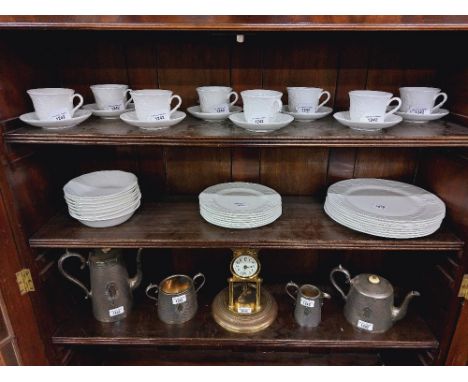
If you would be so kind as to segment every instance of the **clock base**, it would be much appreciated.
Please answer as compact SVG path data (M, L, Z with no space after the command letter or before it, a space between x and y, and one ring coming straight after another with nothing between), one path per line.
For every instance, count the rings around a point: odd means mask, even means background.
M215 298L212 305L212 312L214 320L222 327L230 332L241 333L254 333L265 329L273 323L277 316L278 309L276 301L270 293L264 288L261 291L261 295L262 309L256 313L248 314L241 314L233 312L228 308L228 299L229 297L228 288L224 288Z

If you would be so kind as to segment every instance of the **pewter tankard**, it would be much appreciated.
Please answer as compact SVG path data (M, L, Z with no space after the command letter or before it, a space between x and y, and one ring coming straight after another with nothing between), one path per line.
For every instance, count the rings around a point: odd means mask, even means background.
M192 279L188 276L179 274L170 276L163 280L159 285L151 284L146 288L146 293L149 298L157 301L159 318L164 322L168 324L180 324L188 321L193 318L197 311L198 307L197 296L197 292L201 289L205 282L205 277L202 273L198 273ZM197 279L201 279L200 285L195 289L195 283ZM159 296L155 297L149 294L151 291Z
M299 287L296 283L291 281L286 285L285 289L287 293L295 302L294 316L296 321L300 326L309 327L315 327L319 325L321 321L321 311L324 298L330 299L332 297L315 286L310 284L305 284ZM290 291L291 287L295 290L291 293Z
M141 254L142 248L138 251L136 259L137 267L137 272L134 278L130 279L122 258L122 249L95 249L89 253L88 261L81 255L77 253L72 253L67 250L65 254L61 256L58 262L59 271L63 274L64 277L84 290L86 295L85 298L91 298L94 316L98 321L105 322L116 322L128 316L132 306L132 291L140 285L142 277L141 264ZM82 282L71 276L64 270L63 265L64 261L71 257L76 257L82 262L81 269L88 265L90 270L90 279L91 287L89 291Z
M394 293L393 288L389 281L379 276L372 274L360 274L351 279L350 273L340 265L331 271L330 276L331 282L341 295L346 302L344 309L344 314L349 323L361 330L374 333L382 333L389 329L395 321L402 319L406 315L408 304L412 298L421 295L416 291L412 291L407 294L401 306L398 308L394 306ZM333 275L338 272L345 274L346 282L351 285L347 296L336 282Z

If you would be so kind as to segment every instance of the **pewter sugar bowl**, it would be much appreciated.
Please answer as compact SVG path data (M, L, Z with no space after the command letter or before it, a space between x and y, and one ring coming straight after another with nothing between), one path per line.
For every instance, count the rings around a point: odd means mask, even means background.
M388 330L397 321L401 319L406 315L408 304L413 297L421 295L417 291L412 291L407 294L401 306L398 308L394 306L394 291L392 286L389 281L382 277L371 274L361 274L351 279L350 273L340 265L332 270L330 274L330 279L333 285L338 291L346 302L344 309L344 314L349 323L361 330L374 333L382 333ZM350 288L347 296L343 291L336 283L334 276L338 272L343 273Z

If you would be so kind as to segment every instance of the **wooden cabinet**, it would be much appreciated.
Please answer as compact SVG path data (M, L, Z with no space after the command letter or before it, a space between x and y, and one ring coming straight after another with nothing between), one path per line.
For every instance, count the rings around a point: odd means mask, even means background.
M1 290L11 316L21 317L23 324L11 320L24 364L445 364L463 301L456 296L463 276L467 271L467 256L464 243L468 238L468 66L461 53L468 36L467 17L259 17L1 17L0 22L0 118L2 126L0 179L2 200L1 238L6 244L0 258ZM336 123L331 116L313 123L297 123L271 134L251 134L228 123L207 123L188 116L184 122L165 131L149 132L117 122L94 118L77 127L61 131L48 131L25 126L17 117L33 109L25 90L36 87L71 87L84 96L87 104L93 102L89 85L96 83L124 83L135 89L160 87L170 89L182 97L184 109L195 104L197 85L230 85L237 91L260 87L284 91L283 102L287 103L286 86L319 86L331 92L334 111L348 108L348 90L365 88L398 93L399 86L438 86L448 93L450 115L445 120L419 125L404 123L378 133L355 132ZM143 248L144 286L173 273L193 274L202 271L208 280L201 293L199 311L192 321L180 327L169 327L158 320L155 307L139 289L135 294L135 307L129 319L116 324L102 324L93 319L90 305L77 289L58 274L56 261L66 247L85 253L93 247L124 247L130 270L137 248ZM414 183L438 194L448 206L443 228L429 237L411 240L387 240L355 232L333 222L321 210L327 187L336 181L355 177L379 177ZM308 332L296 326L282 287L290 280L312 282L333 293L327 275L339 262L354 273L369 272L381 274L397 287L397 303L406 291L417 288L422 294L407 316L385 334L373 335L353 331L342 315L342 302L336 293L325 309L321 327ZM210 304L215 294L225 286L229 273L230 247L260 247L263 281L279 300L279 317L272 327L254 335L236 335L219 328L211 317ZM76 175L99 169L122 169L138 175L144 203L133 218L122 226L105 229L86 228L67 215L62 193L63 184ZM209 185L232 180L259 182L275 189L284 197L284 215L270 226L248 231L227 230L206 224L198 214L197 194ZM36 291L21 296L16 288L15 273L24 268L31 269ZM460 345L458 341L449 355L452 364ZM245 33L245 43L236 43L236 33ZM86 278L77 265L70 272Z

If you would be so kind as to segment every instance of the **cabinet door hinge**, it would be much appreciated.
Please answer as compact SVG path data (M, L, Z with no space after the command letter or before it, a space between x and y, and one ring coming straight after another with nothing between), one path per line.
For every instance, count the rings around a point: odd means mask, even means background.
M32 278L31 273L29 269L26 268L16 273L16 278L17 282L20 292L21 295L23 295L30 292L35 291L35 287Z
M468 274L465 274L463 277L458 296L459 297L466 298L464 299L468 300Z

